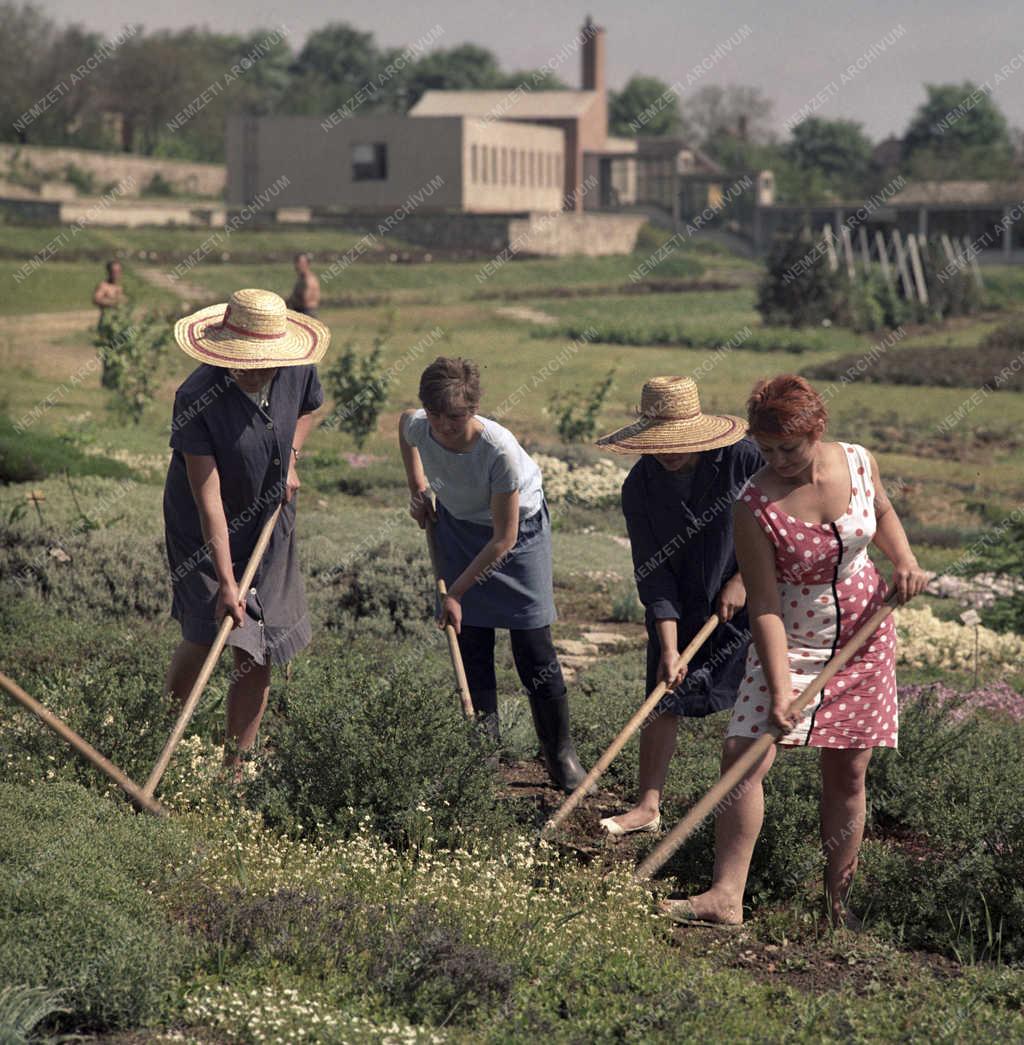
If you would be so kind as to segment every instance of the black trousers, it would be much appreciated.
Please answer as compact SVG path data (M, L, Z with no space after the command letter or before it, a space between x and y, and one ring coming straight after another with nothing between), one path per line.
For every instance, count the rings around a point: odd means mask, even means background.
M542 700L559 698L565 694L566 689L559 661L552 641L550 625L539 629L509 629L513 657L517 672L530 697ZM494 659L495 629L462 625L458 639L474 709L483 714L497 712L497 685Z

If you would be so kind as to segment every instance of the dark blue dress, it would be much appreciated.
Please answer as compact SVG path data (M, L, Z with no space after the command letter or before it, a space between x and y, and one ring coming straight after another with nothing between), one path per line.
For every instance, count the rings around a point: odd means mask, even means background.
M737 569L733 539L732 504L746 480L764 465L759 451L749 438L727 447L701 453L689 490L651 455L643 455L630 471L622 487L622 507L630 540L639 597L644 606L648 633L646 691L655 688L661 649L654 622L658 619L676 619L679 650L684 648L716 608L718 592ZM745 608L729 622L721 623L691 661L683 683L664 698L658 710L696 718L733 706L751 636Z
M269 390L269 406L261 409L230 377L226 369L203 364L193 371L176 392L170 442L173 452L165 484L163 504L166 544L173 589L172 616L181 623L183 638L205 646L213 643L220 624L214 617L219 583L204 542L198 511L187 476L184 454L211 455L216 460L235 576L240 579L265 521L284 495L297 418L320 407L324 397L315 366L282 367L274 377ZM295 545L296 497L283 509L246 600L246 625L231 631L227 642L248 652L259 663L284 663L310 642L311 631Z

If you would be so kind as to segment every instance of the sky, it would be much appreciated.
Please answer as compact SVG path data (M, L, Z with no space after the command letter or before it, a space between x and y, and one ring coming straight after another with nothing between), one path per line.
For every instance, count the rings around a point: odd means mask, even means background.
M329 5L317 0L221 0L212 8L207 0L178 0L173 4L148 0L42 0L40 7L59 23L78 22L109 36L133 21L149 30L198 26L221 32L250 32L259 28L283 28L297 50L312 31L332 21L343 21L374 35L379 46L401 47L426 37L436 25L436 47L447 48L468 41L491 49L505 70L537 68L554 59L575 37L588 14L607 31L607 85L618 90L635 73L683 84L681 103L704 83L755 85L775 103L772 124L784 138L788 121L808 105L820 117L857 119L874 140L901 133L925 95L923 83L972 81L991 84L991 94L1013 126L1024 127L1024 3L1004 0L859 0L855 3L828 0L738 0L730 4L685 4L665 0L433 0L428 4L399 0L347 0ZM579 84L579 51L559 64L555 72L572 87ZM739 42L727 54L717 47L731 38Z

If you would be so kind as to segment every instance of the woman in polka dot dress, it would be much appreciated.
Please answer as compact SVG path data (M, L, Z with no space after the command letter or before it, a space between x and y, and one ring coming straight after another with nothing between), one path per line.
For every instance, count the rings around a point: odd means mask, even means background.
M865 550L877 531L871 457L862 446L843 443L827 444L832 459L839 458L848 470L851 493L847 510L832 522L807 522L786 513L752 477L740 495L771 545L794 698L821 672L830 658L884 601L888 588ZM801 720L779 742L785 746L813 746L852 750L897 745L898 717L895 676L895 623L890 616L812 703ZM756 738L770 723L769 679L755 647L748 652L747 671L739 688L737 705L726 735Z
M787 375L757 384L748 403L749 430L767 463L741 490L734 512L737 557L747 592L753 642L726 737L722 761L723 771L772 725L784 731L777 747L821 747L821 830L826 859L826 897L832 919L847 919L846 900L856 867L865 814L865 776L872 749L897 745L898 715L895 677L895 624L890 616L801 715L790 715L789 705L882 603L889 589L866 552L871 541L894 563L893 578L900 604L921 591L926 583L898 517L886 495L873 456L860 445L822 441L828 416L823 401L803 378ZM776 754L774 746L745 780L741 794L716 817L716 860L713 888L697 897L666 903L666 910L675 920L733 924L742 923L742 900L750 861L763 818L763 780Z

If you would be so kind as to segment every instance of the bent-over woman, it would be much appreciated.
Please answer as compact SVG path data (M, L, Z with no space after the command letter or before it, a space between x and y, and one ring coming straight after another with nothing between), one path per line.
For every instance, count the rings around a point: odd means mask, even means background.
M322 322L287 310L283 299L268 291L249 289L234 292L228 303L210 306L175 323L177 345L200 363L176 392L170 442L173 452L165 484L163 504L167 550L173 589L172 615L181 624L182 640L173 654L165 688L181 702L187 697L226 613L235 624L226 641L234 654L234 670L228 694L225 762L234 765L254 742L268 698L272 663L283 664L309 643L311 632L295 546L296 497L300 484L296 465L323 396L315 365L326 352L331 333ZM281 502L285 504L249 591L238 591L238 583L267 518Z
M584 778L569 731L569 705L560 664L552 642L551 625L557 617L553 598L551 530L540 470L507 428L477 413L481 395L478 367L468 359L439 357L423 371L418 392L424 408L404 411L400 419L399 442L411 494L410 512L422 528L429 517L435 519L439 566L448 590L439 607L439 625L452 624L456 631L474 707L492 738L498 740L497 687L494 658L495 629L508 629L517 672L528 694L534 723L552 782L571 792ZM429 496L430 490L437 496L436 517Z
M735 416L703 414L695 381L682 377L655 377L643 385L639 420L598 440L598 444L616 453L641 455L622 485L622 507L629 536L638 593L644 607L648 635L646 685L648 693L661 681L672 687L646 722L641 733L637 805L626 812L600 821L610 835L659 830L661 797L675 745L679 716L701 717L733 706L749 643L744 587L734 555L731 506L741 487L764 463L755 445L745 437L747 423ZM713 612L722 623L694 655L688 669L677 669L678 656Z
M789 706L883 602L889 589L866 552L872 541L893 564L893 581L900 604L921 591L926 581L882 483L874 457L859 444L823 440L828 416L822 399L801 376L785 375L757 383L748 401L749 430L767 462L741 493L734 510L737 556L746 588L753 639L723 750L722 767L727 768L771 725L784 733L717 814L714 881L709 891L686 900L668 902L664 908L675 920L735 924L743 921L742 901L751 857L763 820L763 780L780 746L820 748L821 781L821 836L826 859L825 886L829 919L854 923L846 908L865 824L865 774L873 748L897 746L898 714L895 669L896 630L892 617L886 620L800 716L789 713Z

